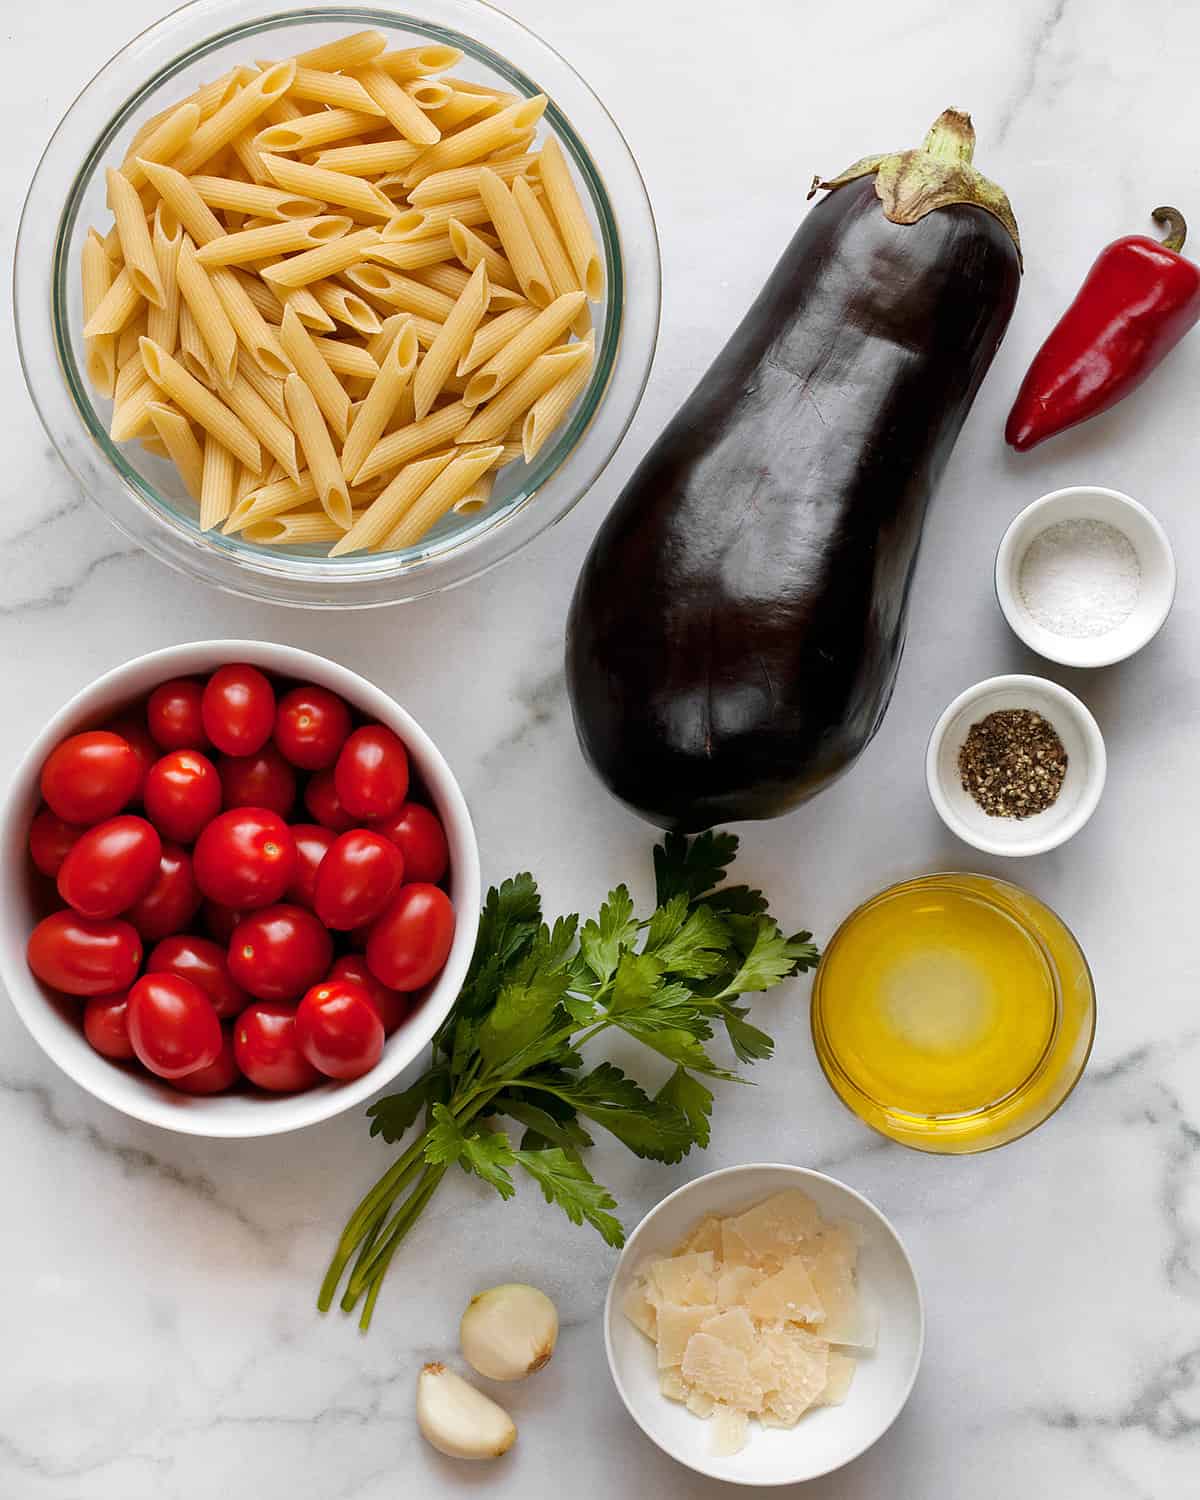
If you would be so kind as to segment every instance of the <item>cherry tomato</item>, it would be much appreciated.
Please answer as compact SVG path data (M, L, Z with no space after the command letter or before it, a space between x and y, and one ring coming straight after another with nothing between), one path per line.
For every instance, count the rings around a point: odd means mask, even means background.
M87 997L113 994L127 989L134 981L141 963L142 945L136 930L128 921L88 919L68 910L61 910L46 917L32 930L27 947L28 964L36 977L49 986L63 993Z
M386 1035L391 1035L400 1025L412 1009L410 997L388 987L380 982L371 972L362 956L357 954L348 954L336 959L327 976L329 980L344 979L362 985L379 1014Z
M334 693L320 687L308 685L293 689L281 699L277 708L274 732L275 744L288 761L300 768L311 772L332 766L351 729L350 713L344 701Z
M385 726L374 724L356 730L348 738L339 754L334 770L334 784L340 803L351 816L364 819L384 818L398 811L406 796L409 783L408 755L401 740Z
M243 757L222 756L217 765L223 794L223 804L226 809L243 806L264 807L286 817L292 810L296 796L296 778L293 770L274 745L268 743L257 753Z
M147 776L142 797L147 815L164 836L176 842L189 843L195 840L201 831L221 810L222 790L220 778L213 762L197 750L183 749L169 752L156 761Z
M230 664L217 669L209 679L203 691L202 714L205 731L214 745L225 754L233 756L250 756L260 750L270 737L275 722L275 697L270 682L258 668L244 664Z
M126 814L108 820L88 830L76 842L64 861L57 878L58 891L63 900L81 914L96 919L112 917L126 910L146 894L158 874L162 848L158 832L143 818Z
M48 808L42 808L35 816L30 826L29 847L32 860L39 873L55 879L68 853L86 830L65 822Z
M175 974L156 973L143 976L129 991L127 1014L129 1037L135 1053L146 1068L159 1077L174 1079L210 1065L220 1054L222 1042L220 1022L206 995L196 984Z
M203 685L195 679L177 678L162 684L151 693L147 705L147 725L152 738L162 750L205 749L210 744L204 727L201 709Z
M202 897L195 881L192 860L187 851L175 844L163 843L157 877L145 895L130 908L126 915L146 943L153 943L187 928L199 907Z
M211 901L204 901L202 913L203 926L216 942L226 949L233 932L244 914Z
M328 971L333 955L332 940L328 932L311 912L299 906L281 904L250 912L236 927L230 941L228 959L231 976L257 999L276 1001L294 1001Z
M455 930L455 914L450 900L440 888L426 883L414 883L403 887L371 929L366 950L367 964L376 977L392 988L407 992L422 988L440 972L449 954Z
M342 834L331 847L322 862L316 876L314 909L325 926L338 930L349 930L370 922L381 913L399 887L404 876L403 856L397 846L379 834L359 829Z
M161 755L161 750L150 735L143 718L131 712L105 724L102 728L125 739L136 755L139 765L139 786L134 798L140 797L146 774L153 763Z
M365 988L347 979L329 979L309 988L296 1010L296 1035L301 1050L310 1063L327 1076L343 1080L358 1078L372 1069L382 1054L385 1036L381 1019Z
M311 817L319 824L339 834L347 831L356 826L355 819L345 811L338 797L334 783L334 772L327 769L314 774L309 780L304 791L304 803Z
M170 1081L175 1089L191 1095L211 1095L228 1091L234 1086L240 1076L235 1059L232 1035L231 1031L223 1027L220 1053L211 1064Z
M405 878L411 882L438 884L445 875L449 860L448 844L442 824L434 813L423 805L409 801L404 803L394 815L372 823L372 828L398 846L404 858Z
M84 1010L83 1025L85 1037L95 1051L113 1060L130 1060L135 1054L128 1034L127 1021L127 993L88 999Z
M337 837L332 830L316 824L292 824L292 833L296 844L297 856L296 873L286 894L289 900L309 909L313 909L316 877L318 869L326 853Z
M280 900L294 876L296 863L295 842L290 830L277 813L262 808L239 808L220 814L202 830L194 851L196 881L206 898L237 910L251 910Z
M320 1081L321 1076L300 1050L296 1036L294 1008L279 1003L256 1002L245 1010L234 1025L234 1052L237 1065L250 1081L260 1087L275 1092L291 1092L305 1089Z
M55 813L67 822L89 826L116 815L137 795L141 779L138 757L130 744L119 736L105 731L91 731L75 735L63 741L51 752L41 772L41 788L44 799Z
M234 979L230 971L225 947L214 941L188 933L171 936L158 943L149 954L146 963L146 973L172 973L189 980L204 992L220 1019L232 1019L249 1003L250 997Z

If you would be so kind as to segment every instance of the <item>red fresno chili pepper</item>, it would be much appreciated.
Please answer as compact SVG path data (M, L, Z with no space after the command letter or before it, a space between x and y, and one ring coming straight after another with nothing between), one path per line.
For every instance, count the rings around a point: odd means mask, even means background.
M1181 255L1187 224L1177 209L1161 206L1152 211L1153 220L1170 231L1162 242L1143 236L1128 236L1114 241L1099 254L1077 296L1039 350L1023 382L1005 427L1006 442L1024 452L1047 438L1110 408L1136 388L1200 318L1200 267Z

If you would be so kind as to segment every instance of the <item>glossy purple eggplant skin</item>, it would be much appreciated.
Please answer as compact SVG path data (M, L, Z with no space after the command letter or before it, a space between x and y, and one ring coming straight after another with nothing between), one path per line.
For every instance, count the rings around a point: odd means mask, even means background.
M939 208L909 226L888 221L869 176L837 188L811 210L754 305L695 391L649 452L599 529L578 581L567 628L567 680L578 737L586 757L616 797L658 826L692 832L726 821L774 817L795 808L849 768L876 732L889 702L904 642L907 608L927 504L1008 324L1021 277L1017 251L1006 229L987 211L965 203Z

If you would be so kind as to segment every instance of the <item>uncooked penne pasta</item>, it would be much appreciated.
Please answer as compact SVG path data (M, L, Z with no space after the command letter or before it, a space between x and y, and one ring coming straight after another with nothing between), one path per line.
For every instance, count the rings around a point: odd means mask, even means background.
M432 412L420 422L412 422L380 439L355 477L355 485L361 485L378 474L389 472L417 457L452 441L473 414L460 400Z
M379 332L367 341L365 352L377 362L383 358L401 329L408 321L408 315L403 313L395 313L386 318Z
M102 335L117 335L145 303L124 266L117 274L92 314L84 324L83 335L86 340Z
M304 545L334 541L343 534L344 528L323 512L286 514L248 526L243 533L246 539L261 545ZM355 519L355 512L349 511L350 520Z
M111 168L106 171L107 196L108 206L113 213L120 240L125 269L141 297L152 306L163 306L164 295L155 260L148 227L138 192L122 173Z
M192 498L199 502L201 494L203 467L203 453L188 419L168 403L155 401L149 404L148 411L152 425L179 473L185 487Z
M145 452L157 457L168 458L169 454L165 446L155 433L143 430L136 440Z
M245 229L213 240L201 248L197 255L200 264L207 266L247 264L275 256L322 246L345 235L351 229L353 221L346 216L327 215L272 224L266 227Z
M413 381L415 419L419 421L432 409L434 401L466 352L483 317L488 298L486 267L480 263L422 359Z
M144 338L140 345L143 362L150 377L172 400L179 407L226 446L241 461L256 472L261 472L262 457L258 440L229 408L183 368L179 363L148 338Z
M211 357L188 305L181 300L179 318L177 355L184 368L205 386L213 389L218 383L216 374L212 366Z
M254 305L233 267L214 267L210 273L210 278L241 343L266 372L279 378L284 378L291 368L274 331Z
M360 260L368 258L380 242L378 229L370 228L353 232L330 244L288 258L263 270L262 276L274 285L289 289L308 285L338 273Z
M270 181L259 152L254 143L256 132L255 127L251 125L233 139L230 146L241 168L252 182L267 185Z
M224 235L226 231L221 222L205 202L189 179L172 166L140 160L151 184L191 236L196 245L203 245Z
M424 112L418 103L408 95L395 78L376 65L370 64L355 71L354 76L380 108L393 128L408 141L421 146L432 146L440 141L441 133Z
M580 363L591 363L591 350L589 342L572 342L555 351L545 353L536 358L494 398L481 408L456 438L457 443L494 442L503 438L511 426L548 390L567 375Z
M97 312L114 279L114 269L103 249L102 237L93 229L89 229L81 254L82 300L85 327ZM113 395L116 376L116 334L109 332L85 338L87 372L94 388L100 396L109 397Z
M463 396L464 403L471 408L490 399L568 329L586 299L582 290L558 297L470 377Z
M448 226L448 237L455 256L471 271L481 261L486 265L489 281L514 290L518 289L519 284L513 268L503 255L493 249L473 230L453 219Z
M438 477L454 458L452 449L443 453L408 464L393 478L350 529L331 549L330 555L335 556L379 546L405 512L434 479Z
M240 371L226 392L222 392L232 410L236 413L289 477L298 479L300 470L297 455L295 434L289 422L277 416Z
M314 481L318 497L327 516L344 532L353 524L352 508L347 486L332 442L315 398L301 376L294 373L285 381L285 399L291 421Z
M431 174L477 162L494 150L510 143L515 136L522 135L540 118L548 101L545 95L537 95L507 107L498 113L443 138L423 152L408 170L405 183L410 189Z
M116 363L119 371L131 360L140 357L140 338L147 334L149 308L143 307L129 324L121 331L116 340Z
M526 414L522 427L522 450L526 463L531 462L548 438L563 422L570 408L586 385L591 373L592 361L591 339L584 342L590 347L586 359L580 360L568 374L535 402Z
M261 73L239 90L199 127L188 144L174 160L174 169L188 176L215 155L223 147L229 144L285 94L294 80L296 61L277 64Z
M402 82L440 72L455 65L462 57L462 51L447 45L431 44L383 53L374 59L376 65L398 82Z
M378 127L372 115L345 109L332 109L301 116L286 123L265 126L254 138L255 147L263 157L270 153L295 152L315 150L330 143L352 137L358 137Z
M366 177L389 173L401 173L410 166L422 148L403 140L387 140L351 146L340 146L319 152L313 165L321 168Z
M335 374L344 377L364 379L369 383L377 377L382 353L377 359L368 350L336 338L313 337L313 342L318 352Z
M483 163L435 173L423 179L408 195L413 206L423 208L435 204L479 196L479 174L486 168ZM487 161L486 169L493 171L501 180L510 185L515 177L527 172L538 157L527 153L504 161Z
M139 358L134 357L119 371L114 393L114 407L109 432L113 442L125 442L135 437L150 425L149 407L158 397L157 388L149 378ZM123 382L121 377L127 371L131 371L131 378Z
M233 455L208 432L204 447L199 524L201 531L208 530L224 521L232 509L237 462Z
M365 398L355 410L341 456L342 471L348 482L352 482L367 456L382 437L404 390L412 379L418 352L416 337L410 323L393 341Z
M333 282L325 281L313 284L310 289L320 306L329 316L362 334L370 335L380 331L381 319L363 298L350 290Z
M364 263L346 270L344 277L360 291L371 295L377 300L403 311L410 312L442 323L452 310L456 299L381 265Z
M180 246L176 268L180 293L189 309L210 356L211 365L221 385L228 388L232 383L237 369L238 338L224 306L205 269L199 260L190 237L185 236Z
M412 273L412 279L449 297L452 301L456 299L468 282L471 272L456 261L415 269ZM489 284L494 295L495 288L489 275Z
M285 302L283 293L278 291L254 273L241 270L234 273L255 309L268 324L278 325L281 320Z
M424 239L434 235L446 235L450 221L455 220L467 226L477 226L493 221L490 209L481 197L469 197L423 207L403 209L396 214L389 226L396 240L402 242Z
M447 84L448 96L436 106L424 105L435 125L445 135L484 113L494 113L499 107L496 100L486 95L477 95L455 90Z
M489 470L476 479L474 483L452 506L454 513L462 515L473 515L485 508L490 501L496 477L493 470ZM496 462L497 468L505 462L506 447L502 446L501 453Z
M271 481L252 490L237 501L222 531L226 534L231 534L241 529L244 525L295 509L317 500L317 489L310 471L304 469L298 482L286 477Z
M152 247L164 294L162 307L148 307L146 334L170 353L174 352L178 342L178 323L180 303L180 293L177 276L177 262L183 235L182 227L176 217L168 211L164 214L161 202L154 216L152 235ZM168 234L167 217L172 232Z
M134 189L141 189L148 180L141 161L169 162L181 149L185 143L194 133L201 121L200 106L192 100L173 109L155 129L133 145L122 166L122 172Z
M344 388L316 346L293 307L286 307L279 335L285 351L311 391L328 425L339 442L344 444L349 427L350 401Z
M289 158L264 152L262 158L264 166L275 183L286 190L318 198L326 203L346 208L360 217L376 219L390 219L396 211L392 202L372 184L364 179L295 161Z
M382 544L385 550L399 550L415 543L473 486L478 478L495 464L502 450L500 446L492 446L456 457L404 513Z
M456 375L466 376L488 360L538 316L538 310L527 302L492 319L478 329L468 349L456 367Z
M402 85L404 91L432 120L434 111L440 106L446 105L453 96L453 89L443 81L431 78L412 80ZM439 139L441 128L434 119L433 123L439 129Z
M415 270L442 263L454 253L449 236L438 236L414 241L399 242L381 237L374 246L370 247L365 258L403 270Z
M361 85L354 78L326 69L316 69L298 65L288 97L314 102L335 109L342 109L383 118L383 112Z
M560 147L554 138L550 136L540 152L539 174L558 229L581 286L591 301L597 301L602 297L604 280L598 248L581 201L572 180Z
M297 66L336 72L363 65L386 51L388 38L377 30L365 30L345 36L302 53L295 58Z
M480 174L480 191L492 222L500 238L502 249L526 298L538 308L546 307L556 294L528 223L515 202L512 190L488 168L482 168Z
M204 202L211 207L280 221L320 217L324 204L319 200L255 182L243 182L228 178L208 176L195 176L189 180Z
M283 396L283 380L266 374L254 359L239 360L238 372L278 418L286 419L286 408Z
M527 227L549 278L552 294L557 297L580 288L580 283L556 229L525 177L518 177L511 185L512 199Z
M318 332L332 333L336 326L334 320L325 312L307 287L285 289L271 286L271 289L279 301L280 308L292 307L305 326Z

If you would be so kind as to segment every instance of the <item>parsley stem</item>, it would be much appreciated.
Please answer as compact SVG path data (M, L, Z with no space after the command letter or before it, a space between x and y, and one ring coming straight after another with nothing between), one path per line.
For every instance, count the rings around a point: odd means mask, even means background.
M344 1270L360 1243L386 1216L396 1198L418 1173L423 1159L424 1136L420 1136L381 1177L362 1199L347 1223L322 1283L318 1300L318 1309L324 1313L331 1306Z
M349 1280L342 1302L344 1311L350 1311L375 1275L382 1278L389 1260L399 1243L413 1226L442 1179L446 1170L445 1164L426 1165L419 1183L371 1247L362 1263L356 1267Z

